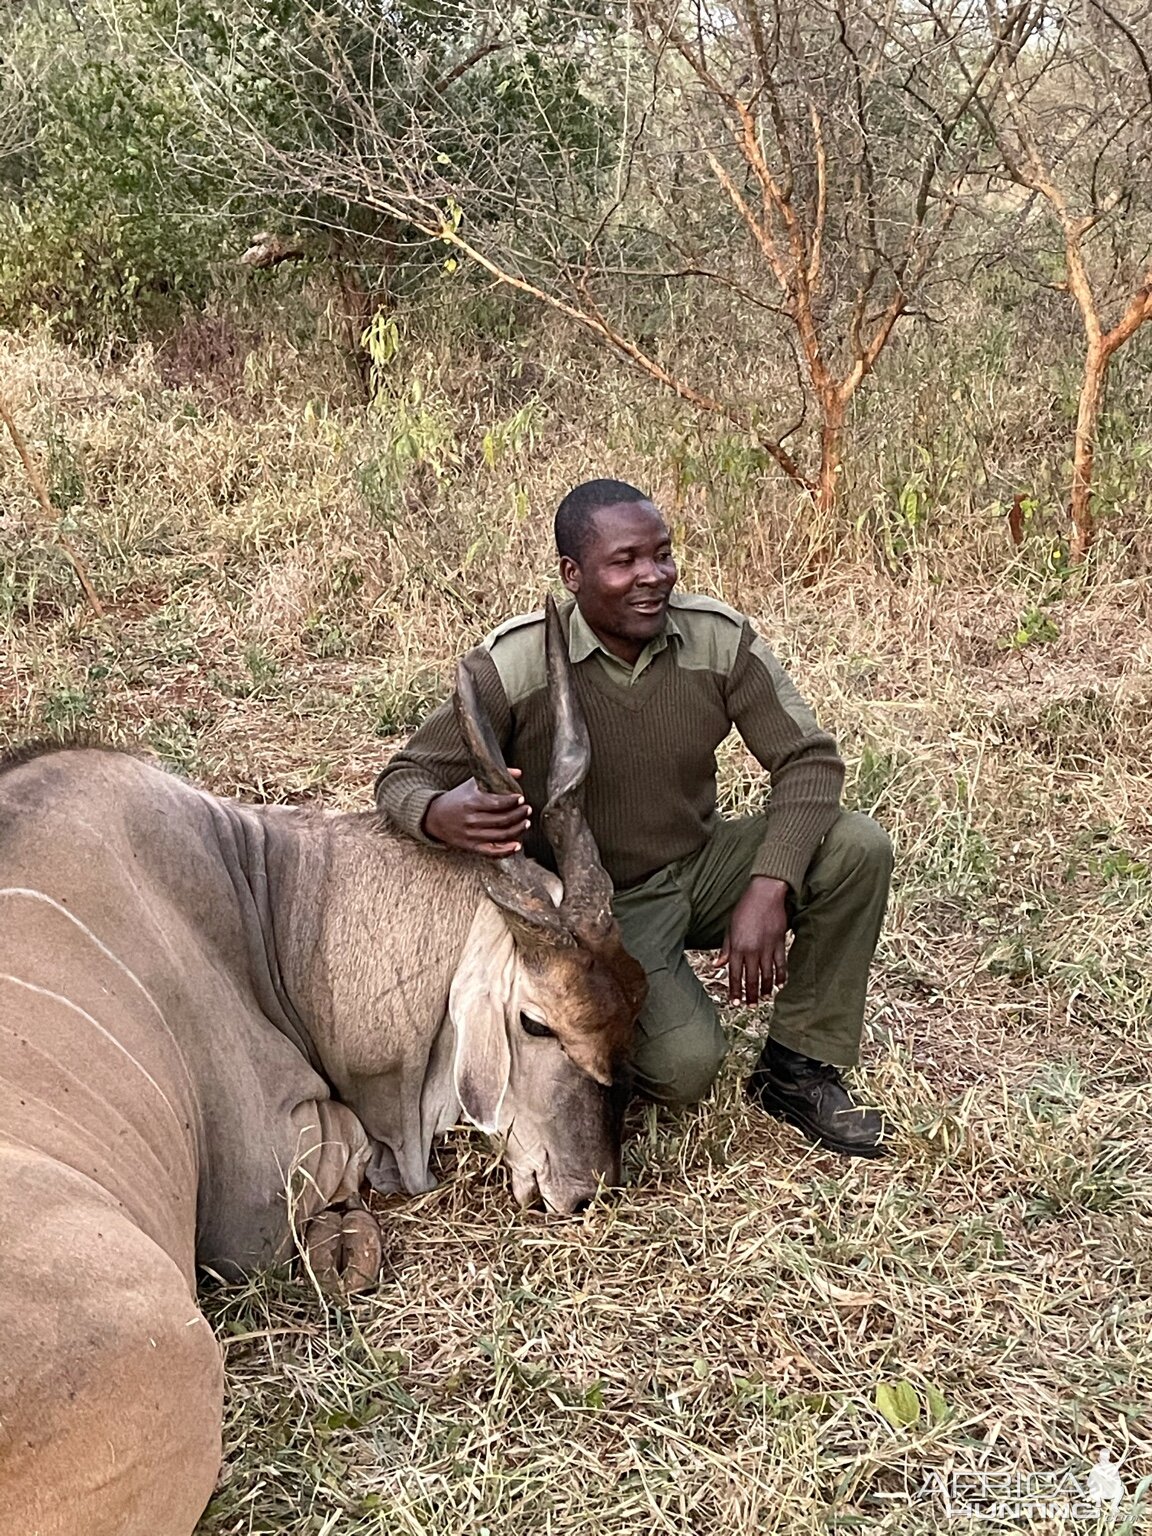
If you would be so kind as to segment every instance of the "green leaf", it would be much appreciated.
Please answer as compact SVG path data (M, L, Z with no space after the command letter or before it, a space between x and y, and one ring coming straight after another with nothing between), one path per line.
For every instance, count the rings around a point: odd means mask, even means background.
M877 1410L893 1429L900 1429L915 1423L921 1415L921 1404L915 1389L909 1382L903 1380L893 1383L881 1383L876 1389L875 1404Z

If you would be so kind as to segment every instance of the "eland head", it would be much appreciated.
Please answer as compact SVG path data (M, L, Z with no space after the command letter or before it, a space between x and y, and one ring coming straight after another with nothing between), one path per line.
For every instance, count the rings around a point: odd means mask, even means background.
M480 877L489 900L478 912L451 989L449 1010L455 1032L454 1080L462 1111L472 1123L501 1137L517 1200L559 1211L579 1210L603 1185L619 1182L621 1128L634 1026L648 990L642 966L624 949L611 909L612 886L581 808L579 795L591 758L587 729L577 700L567 646L556 605L547 600L545 641L554 733L542 826L555 852L559 880L522 854L481 862ZM519 793L476 692L467 659L457 668L456 713L478 783L491 793Z

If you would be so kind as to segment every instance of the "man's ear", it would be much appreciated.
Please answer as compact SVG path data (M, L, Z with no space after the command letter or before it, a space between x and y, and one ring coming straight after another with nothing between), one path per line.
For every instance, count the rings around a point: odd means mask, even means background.
M450 990L449 1011L456 1037L453 1071L454 1084L465 1118L482 1130L493 1134L499 1130L501 1113L510 1078L511 1058L506 1019L516 974L517 959L514 939L502 914L494 904L484 899L476 914Z
M581 586L581 573L580 568L576 561L569 556L560 556L559 573L563 584L567 590L575 595L579 593Z

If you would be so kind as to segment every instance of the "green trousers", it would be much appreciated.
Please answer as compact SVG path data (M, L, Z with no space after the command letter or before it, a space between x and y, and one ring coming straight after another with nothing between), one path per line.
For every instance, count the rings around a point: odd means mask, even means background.
M696 1102L706 1096L729 1046L716 1010L685 956L685 949L716 949L722 945L733 909L746 888L765 830L763 817L719 822L707 844L698 853L661 869L642 884L616 893L612 906L626 947L645 967L650 992L639 1022L633 1061L637 1088L653 1100L677 1106ZM789 902L792 941L787 982L775 998L769 1035L787 1047L826 1063L850 1067L858 1058L869 969L886 907L892 864L891 844L882 827L864 815L842 812L816 851L802 888Z

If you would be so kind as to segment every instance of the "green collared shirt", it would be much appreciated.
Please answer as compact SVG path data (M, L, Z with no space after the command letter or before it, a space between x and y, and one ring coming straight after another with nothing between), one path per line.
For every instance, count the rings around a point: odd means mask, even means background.
M575 666L595 653L608 678L622 687L630 687L639 679L656 656L666 649L671 638L682 641L682 633L671 611L667 612L664 629L646 645L632 666L609 651L590 628L577 605L572 610L569 629L569 656Z

